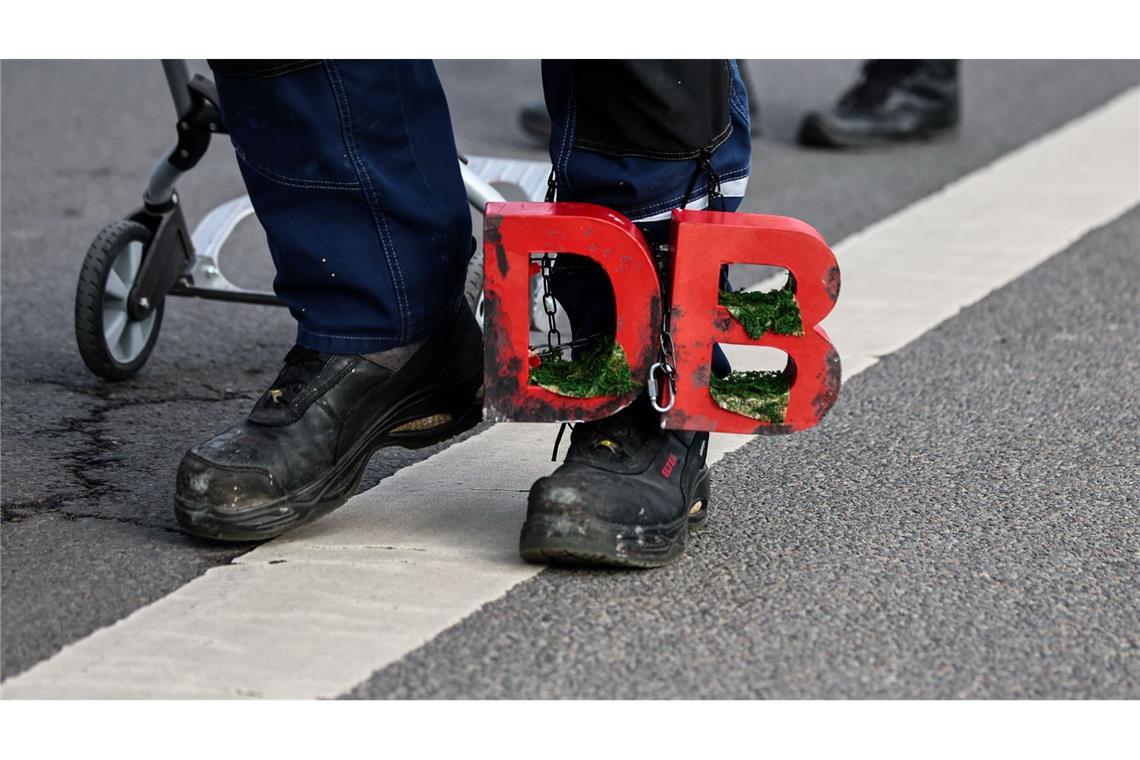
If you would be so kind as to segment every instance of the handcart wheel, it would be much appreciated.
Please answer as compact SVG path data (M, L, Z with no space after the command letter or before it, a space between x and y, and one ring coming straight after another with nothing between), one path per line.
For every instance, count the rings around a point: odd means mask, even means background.
M75 306L75 324L78 347L84 362L91 371L107 380L124 380L133 377L147 361L157 339L162 320L164 303L160 303L143 318L135 320L128 311L128 297L138 275L144 252L151 239L151 233L144 225L121 219L106 226L93 241L86 255L77 286Z
M477 247L469 263L464 288L464 297L475 316L477 322L482 329L484 323L484 302L483 293L484 271L484 261L482 247Z

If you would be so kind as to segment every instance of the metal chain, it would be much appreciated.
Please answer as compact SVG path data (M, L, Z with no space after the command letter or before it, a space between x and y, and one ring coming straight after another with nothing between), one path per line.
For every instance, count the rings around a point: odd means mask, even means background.
M673 409L676 398L676 382L677 374L673 339L670 331L671 289L670 266L673 252L669 246L663 245L656 250L655 262L658 266L659 280L662 286L663 304L662 332L659 338L659 361L650 367L647 386L652 407L661 414ZM702 171L706 174L707 182L708 207L711 211L717 206L724 210L724 199L719 176L712 165L712 151L704 148L697 159L698 165L681 204L682 209L686 207ZM663 405L658 402L659 376L669 385L669 397L667 403Z
M556 195L557 188L556 171L552 166L549 176L548 174L547 192L545 198L545 202L548 203L554 202Z
M561 335L556 326L557 304L552 294L550 285L553 263L553 257L548 253L544 253L541 260L541 271L543 292L542 299L542 304L548 320L548 350L557 353L561 346Z
M724 197L721 191L721 185L719 175L712 166L711 157L706 159L705 165L707 170L708 186L708 208L710 211L715 210L724 210Z
M660 360L650 367L647 383L648 394L651 406L659 413L665 413L671 410L675 404L676 394L676 381L678 374L675 368L675 357L673 356L672 339L668 330L664 330L660 336L661 350ZM659 389L659 375L669 388L668 401L663 405L658 401Z
M542 305L548 321L547 346L543 349L532 346L531 350L536 352L540 356L549 356L559 354L562 347L561 336L556 324L557 310L557 304L553 296L550 281L553 265L553 258L550 253L544 253L541 258L540 269L542 280ZM552 167L548 178L545 202L550 203L554 201L556 194L556 173Z
M676 380L677 376L674 346L669 324L671 296L669 284L668 269L672 252L670 246L660 246L656 251L655 262L658 266L663 298L662 332L659 337L659 361L650 367L647 383L648 394L651 406L659 413L666 413L674 407L676 396ZM669 387L668 401L663 405L659 403L659 376Z
M659 337L660 360L650 367L647 383L647 389L651 405L659 413L669 412L675 404L677 375L673 341L669 328L669 295L666 291L664 300L663 329ZM550 287L554 258L550 253L543 253L540 265L543 289L542 304L548 320L547 347L540 355L559 354L562 348L561 335L556 325L557 305ZM556 171L552 168L548 179L545 203L555 202L557 190ZM669 281L664 275L668 265L671 251L667 246L663 246L662 259L657 262L662 270L660 279L663 284ZM666 405L661 405L658 400L658 377L669 385L669 396ZM716 190L710 185L710 197L714 191L719 197L719 182L714 180ZM585 342L590 339L573 340L568 346Z

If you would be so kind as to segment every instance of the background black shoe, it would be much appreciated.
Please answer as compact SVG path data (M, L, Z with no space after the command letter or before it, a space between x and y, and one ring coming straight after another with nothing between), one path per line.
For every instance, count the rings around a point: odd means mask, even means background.
M827 111L808 113L801 125L798 141L807 146L837 148L863 147L932 138L957 127L960 114L960 92L957 60L920 61L869 61L864 66L862 78L840 98L837 104Z
M555 562L648 568L661 566L679 559L685 548L690 526L702 524L708 513L710 472L706 464L708 434L664 431L644 394L633 405L605 420L575 425L565 462L554 473L535 482L529 493L527 518L520 538L520 554L528 562Z
M257 401L247 420L188 451L178 469L174 511L179 523L188 532L210 538L241 541L267 539L314 520L336 508L354 494L371 455L382 446L420 448L442 441L474 426L481 418L482 334L469 309L463 307L451 327L431 337L417 347L364 356L329 355L294 346L273 386Z

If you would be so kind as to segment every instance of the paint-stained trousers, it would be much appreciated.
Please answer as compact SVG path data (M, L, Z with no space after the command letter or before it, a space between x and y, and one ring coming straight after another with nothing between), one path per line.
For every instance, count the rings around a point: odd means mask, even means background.
M253 206L265 230L277 271L274 288L298 322L297 344L322 351L345 354L369 353L414 342L447 324L462 303L462 288L472 248L470 217L444 91L430 61L212 61L224 118ZM689 208L707 207L711 188L715 208L737 209L751 168L747 96L734 61L546 61L541 76L552 123L550 158L555 171L558 200L601 204L628 216L655 242L666 240L671 210L686 201ZM555 296L566 309L577 334L595 333L612 311L612 295L601 273L584 267L566 268L554 277Z

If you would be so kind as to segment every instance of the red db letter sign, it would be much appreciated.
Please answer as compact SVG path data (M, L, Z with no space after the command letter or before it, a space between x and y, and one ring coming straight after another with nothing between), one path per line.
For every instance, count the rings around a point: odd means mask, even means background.
M626 217L600 206L575 203L491 203L486 206L484 239L485 337L484 409L487 419L520 421L591 420L611 415L633 401L657 356L662 308L660 291L653 261L640 232ZM544 253L573 254L595 260L608 273L618 308L615 338L627 357L631 374L640 386L625 395L610 397L570 398L530 384L528 360L530 332L530 255Z
M838 296L840 279L835 257L819 233L810 226L793 218L753 214L676 210L673 216L673 241L675 249L670 327L674 342L678 375L675 407L665 416L666 428L756 434L792 433L816 425L836 401L840 383L840 358L818 324L832 309ZM710 396L712 346L717 343L770 346L787 353L792 380L782 424L762 421L720 408ZM756 340L750 337L739 322L717 301L720 268L727 264L753 264L783 267L790 273L802 323L802 335L765 333Z

